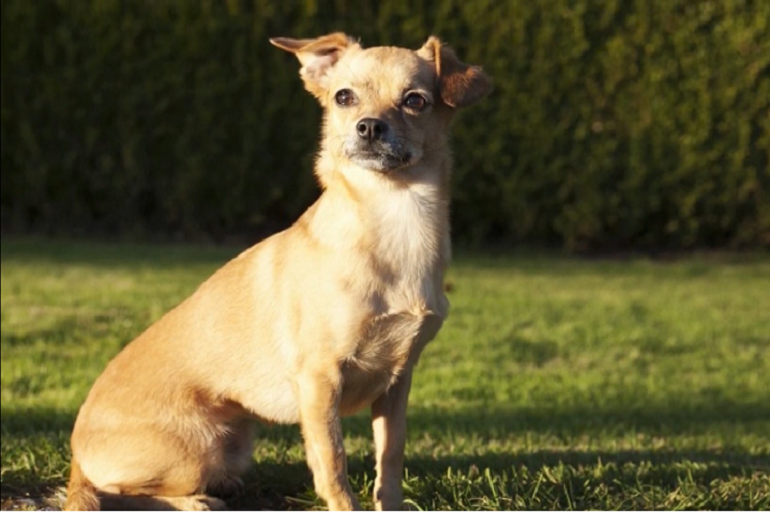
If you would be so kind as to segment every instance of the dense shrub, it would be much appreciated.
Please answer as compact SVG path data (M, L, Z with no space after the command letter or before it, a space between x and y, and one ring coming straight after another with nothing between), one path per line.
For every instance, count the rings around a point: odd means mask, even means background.
M176 234L191 237L261 232L291 222L317 195L311 172L320 110L302 89L294 59L269 45L266 38L277 35L306 37L340 29L361 37L364 45L397 44L418 47L431 32L451 43L466 61L483 64L497 84L493 96L458 117L455 128L454 229L458 238L474 242L521 242L563 246L570 249L770 246L770 2L758 0L688 0L410 1L361 2L350 0L293 2L200 0L2 0L1 208L3 228L19 231L117 233L125 235Z

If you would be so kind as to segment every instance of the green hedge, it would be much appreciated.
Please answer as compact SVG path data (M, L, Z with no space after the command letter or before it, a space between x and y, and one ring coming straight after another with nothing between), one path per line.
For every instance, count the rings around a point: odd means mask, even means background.
M310 170L318 137L319 109L300 84L295 59L267 44L268 37L279 35L307 37L341 29L361 37L365 45L396 44L418 47L431 32L452 44L466 61L483 64L495 80L496 90L487 100L460 115L456 123L453 223L456 237L469 242L546 244L575 250L629 248L770 247L770 3L765 0L644 0L452 1L428 0L365 2L350 0L292 2L201 0L2 0L2 150L2 228L38 232L115 233L128 236L179 235L189 238L263 232L291 222L318 194Z

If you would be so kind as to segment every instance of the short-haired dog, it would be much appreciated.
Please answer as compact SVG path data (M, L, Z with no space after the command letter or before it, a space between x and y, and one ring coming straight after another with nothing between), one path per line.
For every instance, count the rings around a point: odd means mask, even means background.
M240 477L253 460L252 420L300 424L316 492L336 511L360 508L348 480L341 417L371 406L376 466L374 502L377 509L401 508L407 404L413 369L426 343L435 337L450 309L443 287L443 277L450 259L450 174L449 125L454 113L488 95L493 84L480 67L463 64L450 49L433 36L417 51L396 47L365 47L341 32L314 39L274 38L272 44L295 55L301 64L300 75L307 90L318 99L324 110L323 135L314 171L323 190L319 199L289 228L253 246L222 267L190 296L129 344L112 360L93 386L77 417L71 442L73 456L66 508L211 509L225 506L217 497L241 486Z

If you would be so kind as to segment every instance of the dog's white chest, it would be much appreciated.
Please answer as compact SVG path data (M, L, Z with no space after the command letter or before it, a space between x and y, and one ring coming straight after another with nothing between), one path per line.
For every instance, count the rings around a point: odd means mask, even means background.
M415 363L425 345L434 338L448 312L448 303L442 292L442 262L448 260L449 255L443 252L440 202L433 188L416 186L409 188L392 190L368 205L368 232L371 263L367 268L373 270L369 279L360 279L360 274L351 276L350 280L361 283L359 303L369 304L371 308L354 328L355 348L343 362L344 387L340 408L343 413L348 414L369 405L395 382L401 372Z
M422 190L417 189L395 191L388 196L388 201L376 205L377 227L375 237L376 259L389 273L389 281L385 287L386 312L423 310L428 309L446 317L442 301L442 273L440 269L441 261L447 262L450 258L448 244L442 237L442 229L438 220L440 216L438 201L433 190Z
M425 273L429 266L432 266L440 252L440 228L437 224L438 209L437 200L430 196L436 192L406 189L392 192L374 208L377 220L376 225L377 251L379 257L390 262L403 275L416 276Z

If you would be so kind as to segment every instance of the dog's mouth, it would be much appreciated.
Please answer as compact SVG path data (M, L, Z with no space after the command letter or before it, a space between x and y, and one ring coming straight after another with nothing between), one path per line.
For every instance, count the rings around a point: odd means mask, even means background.
M371 151L367 151L351 155L351 159L357 164L367 169L382 172L388 172L409 165L412 156L408 153L400 155L396 155Z
M413 164L413 153L403 148L396 148L389 145L383 144L376 147L358 147L345 151L347 157L357 165L368 170L380 172L390 172Z

